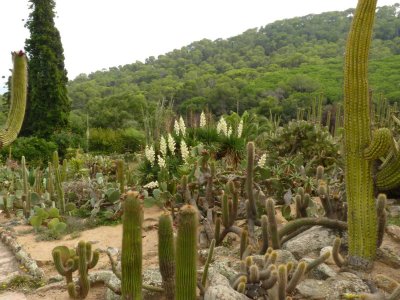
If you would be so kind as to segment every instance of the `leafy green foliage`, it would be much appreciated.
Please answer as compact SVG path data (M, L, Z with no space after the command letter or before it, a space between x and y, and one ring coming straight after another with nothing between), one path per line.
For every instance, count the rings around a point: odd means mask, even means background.
M118 153L133 152L137 151L143 147L145 138L143 133L133 128L129 128L120 130L96 128L90 129L89 149L93 152L97 152L109 154L112 153Z
M330 12L274 22L258 29L251 29L235 37L213 41L204 39L157 57L149 57L144 63L140 62L80 76L70 83L69 90L74 111L83 115L89 109L90 124L100 127L127 127L131 124L137 128L143 128L141 110L153 116L160 98L173 106L181 113L190 116L195 115L205 108L217 115L225 114L235 111L241 114L246 110L255 108L261 113L268 116L270 112L281 114L285 121L295 117L297 108L307 108L314 97L322 93L326 104L338 102L342 99L342 65L345 40L354 10L350 9L342 12ZM400 51L399 20L395 5L378 8L375 28L375 38L372 48L370 71L371 75L371 85L376 93L383 93L393 102L400 99L396 84L399 80L400 76L392 66L400 61ZM130 121L119 107L133 116Z
M57 146L55 143L36 137L20 137L15 140L11 146L5 147L0 150L1 157L5 160L8 156L11 148L12 157L17 160L20 160L24 155L29 162L31 166L35 166L42 165L46 164L48 160L51 160L52 154L57 148Z

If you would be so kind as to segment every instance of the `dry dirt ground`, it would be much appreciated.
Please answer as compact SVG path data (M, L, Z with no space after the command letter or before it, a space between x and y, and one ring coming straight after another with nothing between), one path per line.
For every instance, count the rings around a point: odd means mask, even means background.
M70 235L66 235L62 240L44 241L37 242L33 233L26 234L32 227L28 225L20 225L14 227L18 242L31 256L45 272L45 277L48 278L58 274L53 265L51 253L53 248L60 245L64 245L71 248L76 246L80 240L91 241L93 244L93 249L99 248L104 250L108 247L121 248L122 242L122 225L110 226L103 226L83 231L79 237L72 239ZM158 266L157 243L157 229L158 217L164 212L156 206L151 208L146 208L144 213L143 248L143 268L155 266ZM65 300L70 299L66 290L55 289L44 292L38 292L25 295L27 299L32 300L54 299L61 300ZM104 299L106 288L102 285L91 287L89 296L85 299L94 300L99 300ZM111 270L111 268L108 257L101 252L99 262L93 270ZM0 296L0 300L13 300L15 295L7 294L3 293L4 299ZM0 214L0 224L10 220L5 219L3 214ZM0 266L1 271L3 266Z

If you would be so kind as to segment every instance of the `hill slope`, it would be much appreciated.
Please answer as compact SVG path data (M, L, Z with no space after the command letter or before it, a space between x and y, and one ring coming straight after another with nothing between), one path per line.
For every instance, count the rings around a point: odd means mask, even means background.
M69 95L72 101L75 117L88 112L93 127L114 127L141 126L143 122L143 111L151 109L161 100L172 103L182 113L189 111L199 111L207 107L215 113L220 114L231 111L253 109L263 112L271 111L283 114L284 118L289 119L294 115L297 107L307 107L314 96L323 93L326 103L334 103L342 99L342 60L346 35L351 22L353 9L340 12L330 12L278 21L256 29L250 29L239 35L231 38L212 41L205 39L158 57L149 57L144 63L140 62L112 68L104 72L99 71L88 75L81 75L69 83ZM393 66L400 65L400 23L399 4L378 8L374 39L371 52L371 86L376 94L383 93L391 102L400 100L400 75Z

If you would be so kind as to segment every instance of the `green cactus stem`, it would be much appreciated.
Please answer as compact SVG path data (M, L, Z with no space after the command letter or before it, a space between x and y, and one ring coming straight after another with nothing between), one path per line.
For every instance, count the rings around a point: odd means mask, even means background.
M400 284L387 299L388 300L396 300L400 299Z
M263 215L261 218L262 239L262 245L260 250L260 254L262 255L265 254L269 246L269 240L268 242L269 237L268 230L268 219L266 215Z
M287 223L281 228L279 229L278 233L281 240L286 236L296 231L301 232L302 228L300 227L309 226L317 226L317 225L335 229L343 230L347 230L347 223L342 221L326 218L314 218L308 217L310 218L302 218L293 220ZM297 230L301 229L300 231Z
M255 264L253 264L249 269L249 283L253 283L254 284L259 282L260 278L260 272L258 266Z
M275 270L274 269L271 273L270 277L262 282L261 287L265 289L266 290L270 289L275 285L278 280L278 272Z
M277 223L275 215L275 206L274 201L271 197L266 200L266 208L268 219L268 231L269 235L271 238L271 245L273 249L280 249L281 246L280 241L280 235L278 234Z
M254 175L255 153L255 146L253 142L249 142L247 145L247 168L246 173L247 177L246 182L246 193L248 200L248 202L246 206L247 210L248 227L249 237L251 244L255 244L254 228L257 215L256 205L254 195L253 189L254 185Z
M184 205L179 212L179 221L176 245L176 300L196 300L196 294L197 280L196 276L197 272L197 236L198 220L196 208L190 205Z
M377 0L359 0L348 37L345 53L344 82L344 124L345 182L348 207L349 263L354 268L370 268L376 255L377 235L377 221L374 197L374 185L372 177L372 161L364 159L363 153L366 148L371 145L371 107L367 76L368 68L368 57L375 15Z
M220 234L221 222L222 222L220 217L218 216L215 221L215 223L214 236L215 240L219 242L220 240Z
M248 245L248 231L245 229L243 229L240 236L240 258L243 259L244 259L243 255Z
M52 251L53 260L57 271L61 275L66 277L66 281L67 285L72 282L72 275L78 268L79 259L78 256L76 256L74 251L65 246L56 246Z
M53 202L54 196L54 186L53 171L53 167L51 162L49 162L48 165L48 169L46 181L46 190L49 194L50 196L50 198Z
M287 280L287 270L286 265L279 265L278 270L278 299L281 300L286 300L286 296Z
M27 101L27 59L25 54L21 51L17 52L13 52L12 55L13 65L13 69L11 81L11 104L8 116L6 122L5 126L0 130L0 148L4 147L12 143L16 138L21 129L25 114L26 105Z
M345 260L341 255L339 251L340 251L341 239L338 237L337 237L334 242L332 250L332 256L334 261L338 267L342 267L345 263Z
M26 165L25 157L23 156L22 155L21 162L22 175L23 183L23 189L25 197L24 198L25 200L23 204L25 218L29 218L31 213L31 200L30 185L28 179L28 171Z
M307 265L305 272L306 273L310 272L310 271L323 263L330 257L331 253L329 252L325 252L324 254L317 258L313 260L309 263Z
M246 287L246 283L242 282L240 282L237 289L238 292L244 294L245 292Z
M34 188L33 188L36 193L38 194L42 194L43 190L43 174L39 167L37 169L36 167L35 173Z
M58 207L60 210L61 214L65 214L65 202L64 191L62 186L61 173L59 163L59 159L58 152L54 150L53 155L53 165L55 190L56 190L58 201Z
M386 128L382 128L377 130L373 131L372 138L370 145L364 150L364 158L368 160L378 159L379 158L385 155L389 152L392 147L393 143L393 138L392 134L390 130Z
M165 295L167 299L174 299L175 293L175 252L173 232L172 219L170 214L164 214L159 217L158 238L158 247L159 263L160 271L162 278L163 287L165 291Z
M89 292L90 288L90 284L88 276L88 270L94 267L97 263L99 259L99 253L96 249L93 253L91 247L91 243L83 241L79 241L77 249L78 262L79 278L78 285L78 289L76 289L75 285L72 281L68 285L68 289L69 295L73 298L78 299L82 299L86 298Z
M309 194L305 192L303 187L300 187L296 196L295 195L296 213L296 218L308 217L307 216L307 209L311 200Z
M286 290L286 292L290 294L292 293L304 274L305 274L306 268L307 268L307 264L304 262L300 262L297 266L297 267L293 274L291 279L288 284Z
M67 159L64 159L62 164L61 175L61 181L64 182L68 179L68 163Z
M213 160L210 164L209 171L209 173L206 180L206 188L205 197L209 207L211 208L214 207L214 197L213 188L214 190L213 183L215 175L215 163Z
M379 191L387 191L391 190L400 186L400 172L397 171L400 169L400 155L397 150L388 161L383 168L378 171L376 175L375 182L376 186Z
M206 262L204 266L204 271L203 271L201 283L203 287L206 287L206 281L207 279L209 266L211 262L213 255L216 241L214 238L211 242L210 246L209 251Z
M377 200L377 208L378 228L378 232L377 247L379 248L382 244L387 220L386 205L387 200L385 194L379 194Z
M121 288L123 299L142 299L142 234L143 212L143 207L140 199L138 198L139 194L136 192L128 192L124 204L123 227L122 249L121 262L121 273L122 277L121 284Z
M10 212L8 206L8 195L4 195L3 198L3 208L5 215L6 218L10 218L11 217Z
M122 159L118 159L116 163L117 167L117 172L116 170L117 175L117 179L119 186L121 196L125 191L125 185L124 168L124 162Z

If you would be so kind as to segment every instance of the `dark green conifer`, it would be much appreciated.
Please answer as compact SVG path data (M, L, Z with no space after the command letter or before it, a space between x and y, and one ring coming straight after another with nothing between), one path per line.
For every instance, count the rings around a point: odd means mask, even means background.
M28 55L29 59L28 65L29 69L28 105L22 131L22 135L35 135L40 137L47 138L56 131L63 129L68 126L68 116L70 109L70 104L67 94L66 85L68 81L67 74L64 64L64 53L59 32L55 26L54 20L55 14L55 4L54 0L29 0L31 12L27 21L26 26L30 32L30 37L26 40L25 49Z

